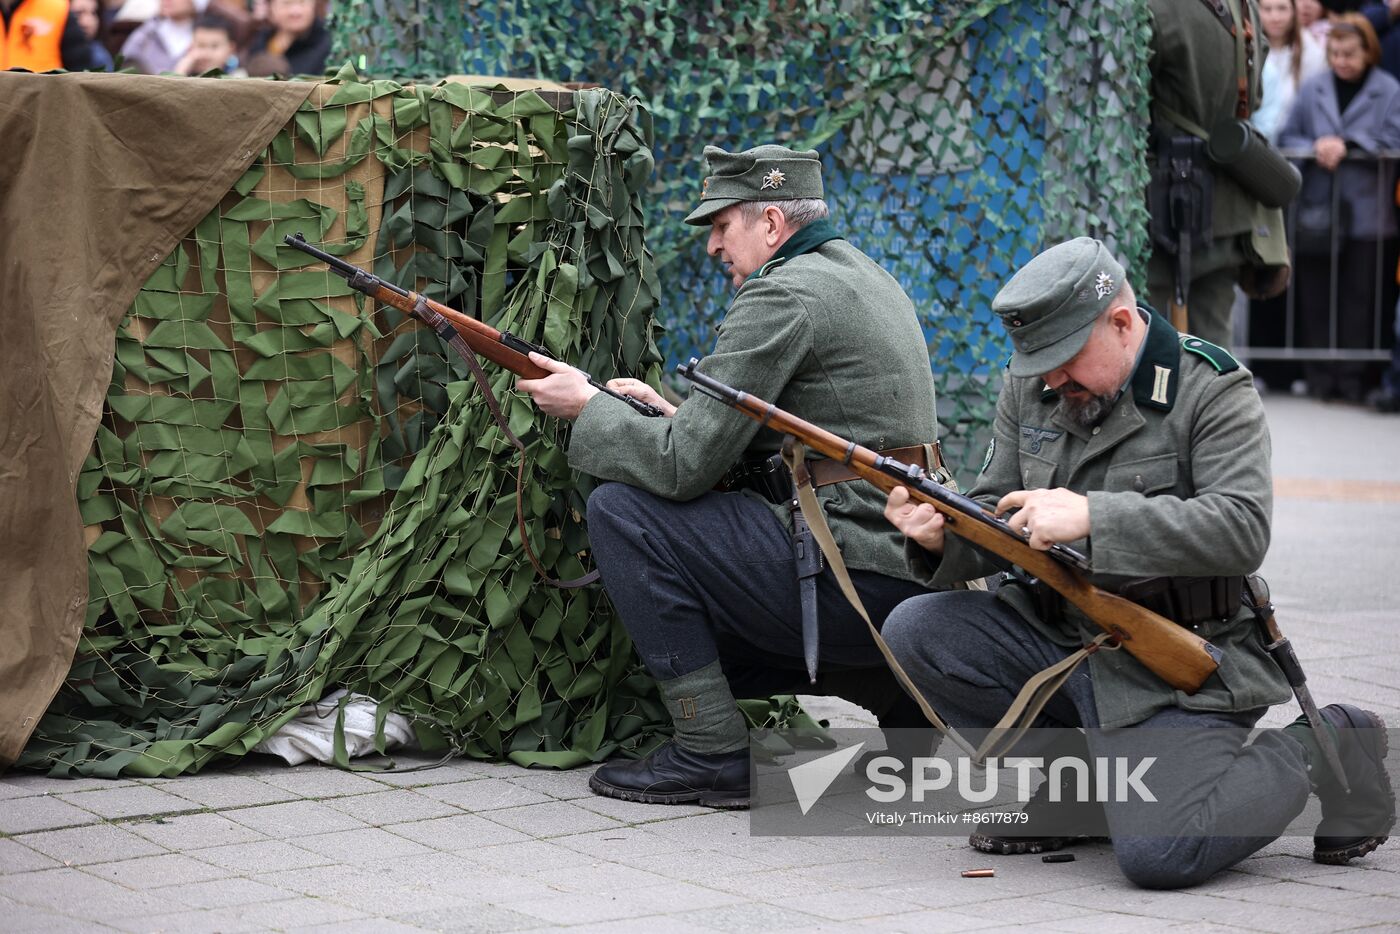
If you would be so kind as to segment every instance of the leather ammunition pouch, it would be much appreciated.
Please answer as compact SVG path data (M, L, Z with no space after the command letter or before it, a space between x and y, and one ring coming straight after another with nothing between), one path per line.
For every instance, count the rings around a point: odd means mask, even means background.
M1157 157L1148 185L1149 229L1154 248L1169 256L1176 256L1182 252L1203 249L1211 238L1214 189L1214 179L1207 154L1205 141L1189 135L1170 135L1158 128L1153 133Z
M787 503L793 500L793 486L790 472L785 465L781 453L765 458L740 461L730 468L715 487L722 492L733 492L744 489L753 490L772 503ZM850 467L838 461L823 458L806 460L814 489L855 479L857 475ZM879 453L903 462L927 469L932 461L934 470L943 473L944 467L937 445L916 445L908 447L884 450ZM941 482L946 479L946 475L934 477Z
M1115 589L1119 595L1183 626L1195 626L1208 621L1233 617L1241 607L1243 578L1239 576L1226 577L1153 577L1131 581ZM1065 602L1062 596L1043 582L1035 580L1029 586L1038 615L1045 621L1060 621L1063 617Z
M783 462L781 454L775 454L767 458L742 460L734 464L724 475L716 485L716 489L722 492L737 492L743 490L752 490L773 503L787 503L793 499L793 485L791 475Z

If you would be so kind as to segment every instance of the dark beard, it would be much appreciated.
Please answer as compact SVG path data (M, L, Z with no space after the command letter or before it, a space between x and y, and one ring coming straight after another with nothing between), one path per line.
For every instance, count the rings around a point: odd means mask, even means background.
M1117 393L1110 395L1096 394L1083 401L1076 401L1064 394L1068 391L1082 391L1084 387L1072 382L1061 387L1060 410L1069 421L1082 428L1091 428L1097 425L1110 413L1117 400Z

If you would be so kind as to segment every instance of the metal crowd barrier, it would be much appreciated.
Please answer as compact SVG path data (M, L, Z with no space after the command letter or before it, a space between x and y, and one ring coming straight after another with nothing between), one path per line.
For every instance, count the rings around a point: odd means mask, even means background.
M1339 261L1347 241L1337 222L1341 210L1340 185L1333 184L1331 206L1331 249L1327 255L1329 276L1328 301L1328 343L1322 347L1299 347L1299 298L1296 287L1298 256L1294 253L1294 271L1283 299L1285 318L1282 345L1252 345L1248 343L1250 310L1248 304L1240 322L1244 326L1236 347L1245 360L1389 361L1390 353L1384 342L1395 323L1396 237L1376 240L1375 280L1372 284L1371 333L1369 345L1363 348L1338 346L1338 324L1341 313L1357 314L1359 310L1339 308ZM1374 165L1381 194L1375 206L1377 222L1381 221L1385 212L1397 213L1394 194L1395 166L1400 160L1400 148L1377 153L1348 153L1344 162L1368 162ZM1280 151L1302 168L1316 160L1311 149L1285 148ZM1296 199L1285 211L1287 236L1291 246L1296 243L1298 204ZM1253 311L1258 314L1260 303L1254 302Z

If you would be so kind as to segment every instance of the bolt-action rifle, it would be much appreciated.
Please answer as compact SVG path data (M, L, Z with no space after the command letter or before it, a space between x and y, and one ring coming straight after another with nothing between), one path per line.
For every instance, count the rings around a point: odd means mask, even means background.
M300 234L284 236L284 243L326 263L331 272L344 278L352 288L418 319L431 328L449 344L459 337L473 351L515 374L531 380L546 377L550 373L528 359L530 351L552 358L546 349L506 332L502 332L478 320L422 295L387 282L308 243ZM584 374L591 386L626 403L643 415L650 417L661 416L661 411L650 404L611 389L588 374Z
M921 467L904 463L840 437L753 396L699 373L695 358L677 368L697 389L773 430L791 436L810 449L849 467L856 475L887 493L897 486L906 486L912 500L931 505L945 516L947 530L1023 569L1057 591L1156 675L1175 689L1194 694L1218 666L1222 651L1189 630L1136 603L1095 586L1085 577L1091 566L1085 555L1058 543L1046 551L1031 548L1027 537L969 497L952 492L930 478Z

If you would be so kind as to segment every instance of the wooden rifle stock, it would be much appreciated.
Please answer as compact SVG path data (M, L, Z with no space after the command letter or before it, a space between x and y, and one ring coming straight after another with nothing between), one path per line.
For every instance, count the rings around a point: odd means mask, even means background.
M1059 546L1050 552L1033 549L1025 538L974 501L947 490L928 478L918 466L907 465L836 435L757 398L698 373L695 358L678 370L702 391L777 432L793 436L810 449L850 467L860 477L887 493L899 485L907 488L912 499L931 505L944 515L948 530L1030 573L1062 595L1163 681L1185 693L1195 693L1218 666L1221 651L1210 643L1181 626L1125 598L1094 586L1070 561L1081 556Z

